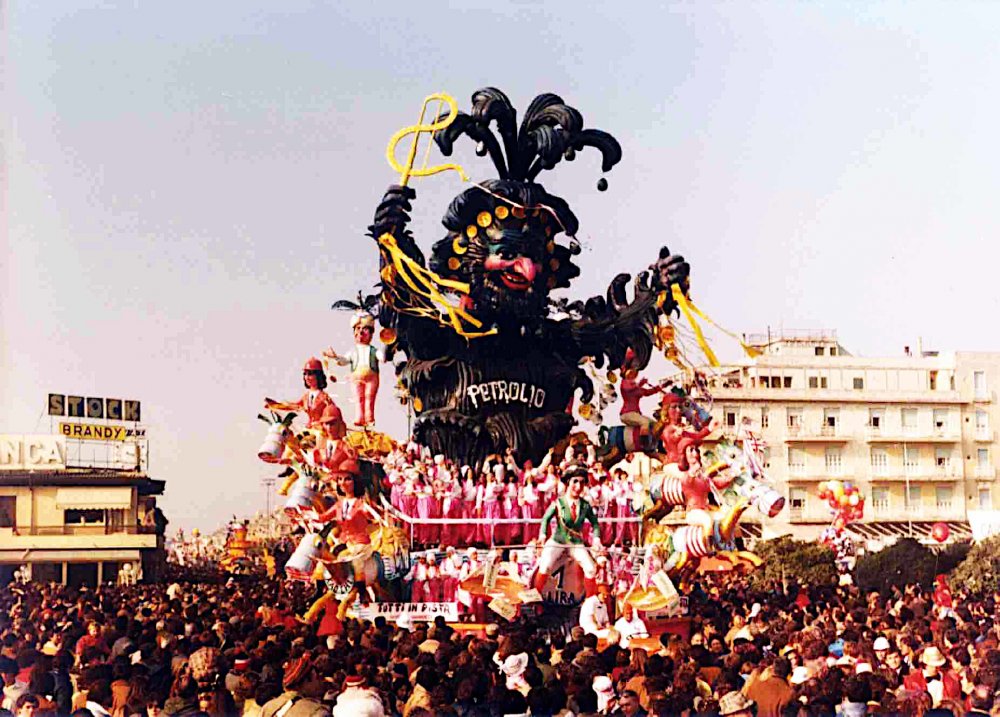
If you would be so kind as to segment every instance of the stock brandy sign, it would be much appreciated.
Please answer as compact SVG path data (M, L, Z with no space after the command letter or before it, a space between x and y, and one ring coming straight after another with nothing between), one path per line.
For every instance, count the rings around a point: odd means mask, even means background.
M48 394L48 416L64 416L78 418L86 418L116 420L132 422L139 422L141 418L141 403L137 401L112 398L87 397L57 394Z

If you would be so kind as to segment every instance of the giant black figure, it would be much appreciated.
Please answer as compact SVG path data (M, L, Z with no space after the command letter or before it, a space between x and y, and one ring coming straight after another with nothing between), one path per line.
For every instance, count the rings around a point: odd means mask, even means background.
M576 389L586 403L594 391L579 364L589 357L599 366L620 367L631 348L630 364L640 369L648 363L653 347L652 334L660 313L674 310L673 285L687 293L689 266L663 247L654 263L633 281L632 299L628 299L629 274L618 274L605 295L578 302L554 301L549 292L567 287L580 271L571 258L581 250L574 239L579 223L564 199L549 194L535 179L543 169L551 169L587 146L601 151L605 173L621 159L621 146L609 133L583 127L582 115L553 93L535 97L518 129L515 111L506 95L493 87L474 93L471 114L460 113L434 138L442 153L450 156L454 141L464 134L477 142L477 154L490 156L500 178L479 183L455 197L443 218L446 236L435 243L428 263L407 227L415 191L407 186L392 185L378 207L370 232L382 249L380 321L394 351L406 356L398 366L400 380L409 393L416 413L414 440L461 463L478 466L488 455L512 450L517 459L539 461L550 447L568 434L574 422L571 409ZM472 336L425 306L417 311L421 288L400 275L400 258L433 279L482 330ZM384 238L391 240L394 253L386 252ZM560 235L570 237L567 245L559 243Z

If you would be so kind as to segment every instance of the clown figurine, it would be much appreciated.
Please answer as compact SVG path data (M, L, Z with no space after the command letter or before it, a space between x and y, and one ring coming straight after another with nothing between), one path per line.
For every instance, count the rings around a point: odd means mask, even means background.
M541 593L550 574L565 553L580 566L584 574L586 593L588 597L596 594L596 579L597 568L590 551L585 544L582 530L584 523L589 522L593 529L593 540L595 547L600 548L600 528L597 516L590 504L582 497L588 474L586 466L578 463L571 463L564 468L562 477L566 484L566 492L549 506L542 518L539 540L545 542L534 580L534 587ZM551 537L546 540L549 524L556 519L556 528Z
M352 317L351 324L355 340L355 346L349 356L341 356L331 348L324 352L325 357L333 360L340 366L351 366L351 379L354 384L356 409L355 426L366 427L374 425L375 419L375 400L379 385L379 362L384 359L372 344L375 320L373 316L366 311L359 311Z

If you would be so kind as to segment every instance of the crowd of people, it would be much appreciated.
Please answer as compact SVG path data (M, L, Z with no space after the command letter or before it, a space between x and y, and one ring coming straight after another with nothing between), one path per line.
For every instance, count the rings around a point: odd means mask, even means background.
M0 670L4 683L2 709L22 717L63 714L85 717L148 715L262 715L268 717L371 715L490 717L502 715L757 715L763 717L826 715L983 715L1000 713L1000 626L997 595L969 596L957 590L947 606L929 592L912 587L886 594L864 594L854 587L774 585L754 591L744 579L730 574L692 588L689 636L664 631L654 649L609 645L579 626L567 633L528 619L467 631L438 619L432 623L338 620L331 611L312 625L298 617L310 599L304 587L268 580L206 584L142 585L91 589L32 584L15 584L0 590Z

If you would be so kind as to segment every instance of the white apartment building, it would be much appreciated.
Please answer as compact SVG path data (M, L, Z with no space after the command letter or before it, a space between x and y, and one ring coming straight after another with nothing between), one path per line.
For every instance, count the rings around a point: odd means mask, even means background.
M774 520L763 520L763 537L791 534L802 539L814 539L833 519L829 506L818 498L818 482L831 479L855 482L866 497L865 518L850 529L870 542L908 534L926 540L935 521L948 522L954 540L969 537L969 511L991 511L1000 498L996 490L997 434L997 391L1000 386L1000 353L933 352L905 349L896 357L858 357L845 350L834 331L783 332L747 336L748 343L764 352L758 358L723 368L710 382L713 399L712 413L725 432L734 435L745 417L767 444L763 461L773 485L787 496L786 509Z

